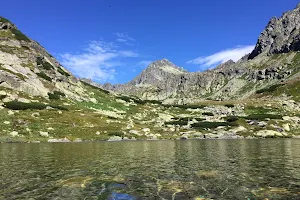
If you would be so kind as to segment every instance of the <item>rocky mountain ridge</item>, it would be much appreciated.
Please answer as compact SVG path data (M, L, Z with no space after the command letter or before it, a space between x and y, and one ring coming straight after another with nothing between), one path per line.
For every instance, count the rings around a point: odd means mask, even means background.
M48 97L48 94L57 91L63 92L70 99L82 100L88 97L83 90L81 82L68 71L51 55L39 44L35 41L29 38L19 31L15 25L8 20L0 16L0 87L11 89L34 96Z
M300 6L298 5L294 10L284 13L282 17L278 18L272 18L263 32L262 32L252 53L245 56L237 62L229 61L218 66L214 69L201 72L188 72L184 70L177 71L179 73L173 73L177 70L163 70L153 67L160 64L174 67L169 69L180 69L176 65L165 59L160 61L153 62L139 75L131 81L125 84L116 84L118 85L105 84L100 87L120 93L137 96L143 99L164 101L166 103L178 103L182 104L196 102L200 100L211 99L217 100L244 99L256 93L256 91L277 84L296 79L300 76L298 53L300 46L299 37L300 39Z
M133 80L124 85L98 84L86 79L77 79L68 71L40 45L19 31L16 26L4 18L0 18L0 142L58 142L107 140L112 141L118 140L197 139L224 139L286 137L300 137L300 97L299 93L300 87L300 54L294 51L272 55L267 53L262 53L252 59L248 59L249 55L245 56L238 62L229 61L212 70L191 73L165 59L153 63ZM112 91L104 90L98 87L106 88Z

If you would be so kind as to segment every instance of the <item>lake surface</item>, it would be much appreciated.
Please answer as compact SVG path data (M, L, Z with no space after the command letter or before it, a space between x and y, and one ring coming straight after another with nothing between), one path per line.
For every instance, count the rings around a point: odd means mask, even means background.
M118 199L126 200L135 199L250 199L300 199L300 140L292 139L267 139L263 140L199 140L177 141L148 141L114 142L67 143L15 144L0 144L0 199L8 200L13 199Z

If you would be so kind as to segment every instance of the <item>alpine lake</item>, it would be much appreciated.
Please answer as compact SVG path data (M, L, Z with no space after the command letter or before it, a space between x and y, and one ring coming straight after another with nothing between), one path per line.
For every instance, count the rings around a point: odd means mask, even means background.
M153 199L183 200L188 199L202 200L209 199L244 199L248 200L257 199L267 200L280 199L300 199L300 139L256 139L250 140L242 139L240 140L206 140L160 141L96 142L66 143L42 143L38 144L10 143L0 144L0 200L30 199L49 199L82 199L86 200L93 199L126 200Z

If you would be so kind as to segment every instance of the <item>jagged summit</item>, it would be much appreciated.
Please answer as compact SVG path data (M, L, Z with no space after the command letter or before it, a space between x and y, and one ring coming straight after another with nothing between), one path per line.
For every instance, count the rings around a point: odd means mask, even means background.
M252 59L262 53L265 53L269 55L281 53L286 53L292 51L300 51L300 2L295 9L287 12L283 14L280 18L274 17L269 22L264 31L260 35L255 48L249 56L249 59Z
M178 74L179 73L183 73L187 72L186 70L181 67L177 66L173 63L167 59L165 57L164 59L155 61L150 64L147 68L156 68L160 70L163 70L169 73L174 73Z

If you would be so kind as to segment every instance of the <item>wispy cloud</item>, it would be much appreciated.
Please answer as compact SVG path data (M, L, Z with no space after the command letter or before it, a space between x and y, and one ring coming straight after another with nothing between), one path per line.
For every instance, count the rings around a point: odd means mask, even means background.
M113 43L109 43L102 41L91 41L87 47L82 50L82 52L74 54L70 53L65 53L60 55L61 61L62 64L76 76L82 78L88 78L100 82L106 81L114 79L116 72L115 67L120 66L121 64L120 59L128 58L132 57L136 57L140 54L130 50L119 50Z
M129 34L123 33L115 33L113 34L117 36L117 40L115 41L126 44L127 45L132 45L132 41L133 42L136 40L128 35Z
M204 57L199 57L189 61L187 63L191 64L200 65L200 68L203 69L207 69L213 67L217 65L225 62L231 59L232 60L236 62L237 61L245 55L249 53L254 49L254 45L250 45L246 46L238 46L234 48L230 49L223 50L217 53Z
M145 61L141 61L137 64L142 67L146 67L152 63L152 61L148 60L143 60Z

